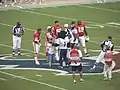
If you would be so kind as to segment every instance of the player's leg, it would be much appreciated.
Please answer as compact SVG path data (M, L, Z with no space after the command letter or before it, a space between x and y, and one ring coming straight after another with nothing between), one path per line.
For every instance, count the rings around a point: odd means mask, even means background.
M108 65L104 64L104 79L102 80L108 80Z
M4 4L6 8L7 6L7 0L4 0Z
M36 64L39 65L40 65L39 61L38 60L38 56L39 48L39 44L33 42L34 52L34 59Z
M17 47L18 51L18 56L21 56L21 39L23 38L19 37L18 38L17 46L19 47Z
M72 74L73 82L76 83L75 77L75 73L77 68L76 66L72 66Z
M49 67L53 66L52 65L52 61L53 57L52 59L53 55L48 53L48 57Z
M63 51L64 50L60 49L60 57L59 58L60 68L63 68Z
M81 63L78 67L79 74L80 78L80 81L83 82L83 78L82 69L82 65Z
M59 60L59 47L57 47L59 46L55 47L55 57L58 62ZM55 39L55 43L58 43L58 39Z
M102 62L100 61L104 60L104 58L105 52L101 51L100 54L99 54L97 59L96 62L97 63Z
M15 56L15 54L17 47L17 37L13 35L13 48L12 55Z
M63 59L65 62L66 66L68 66L68 62L67 53L67 49L65 49L63 55Z
M113 60L112 63L110 67L108 69L108 80L111 80L112 78L112 70L115 66L115 62Z
M78 39L80 39L80 42L81 44L85 55L83 55L88 57L89 55L87 51L85 40L85 38L86 37L82 36Z
M105 52L101 51L97 58L96 62L95 63L91 69L95 69L99 62L103 62L104 64L104 58Z

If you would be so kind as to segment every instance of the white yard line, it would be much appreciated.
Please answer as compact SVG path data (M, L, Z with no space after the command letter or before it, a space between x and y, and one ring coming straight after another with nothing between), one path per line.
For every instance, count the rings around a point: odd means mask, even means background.
M0 46L11 48L12 48L12 46L0 43ZM26 49L22 49L20 50L26 51L32 53L34 53L34 51ZM40 54L45 56L45 54L43 53L38 53Z
M7 80L3 78L0 78L0 80L5 81Z
M69 89L62 88L58 86L53 85L46 83L38 81L31 79L20 76L13 74L1 71L0 72L0 73L10 76L24 80L35 83L47 86L53 88L60 90L67 90Z
M107 12L105 11L111 12L115 12L120 13L120 11L119 10L109 9L102 8L90 6L82 5L77 5L81 7L82 7L95 9L103 11Z
M3 23L0 22L0 25L11 27L15 26L13 25ZM25 29L29 31L36 31L34 29L24 28Z
M36 76L40 77L44 77L42 75L38 74L36 74Z
M46 16L51 17L62 19L72 20L76 20L75 21L79 19L76 19L65 17L53 15L49 14L43 13L38 12L29 10L17 10L17 11L29 13L33 14ZM120 28L119 26L110 25L106 24L102 24L90 21L86 21L86 22L96 25L96 24L101 25L107 26L110 27Z

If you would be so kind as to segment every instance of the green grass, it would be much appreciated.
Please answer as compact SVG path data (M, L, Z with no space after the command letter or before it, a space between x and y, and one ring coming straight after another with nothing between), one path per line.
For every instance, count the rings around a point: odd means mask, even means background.
M84 76L84 81L85 79L84 83L80 83L78 75L76 78L77 82L75 85L72 80L72 76L55 76L52 72L44 71L35 71L21 70L17 71L19 70L4 70L4 72L10 73L18 76L22 76L29 79L35 80L41 82L46 83L60 87L64 88L68 90L74 90L72 89L77 90L81 89L84 90L90 90L90 89L94 90L98 89L96 90L118 90L119 88L119 86L120 74L116 73L113 74L113 80L111 81L103 81L103 76L99 75L89 76ZM17 90L15 89L20 90L33 90L33 89L37 90L41 89L42 90L57 90L57 89L49 87L49 86L39 84L39 83L32 82L27 80L23 80L19 78L16 78L12 76L1 74L2 79L3 78L6 78L7 81L3 81L3 83L1 80L1 86L0 86L2 90L8 90L9 87L9 90ZM37 77L36 74L41 75L44 77Z
M86 20L87 26L92 27L97 27L93 25L102 25L105 27L103 28L98 27L96 28L88 28L87 30L90 37L90 40L93 41L99 42L99 43L105 39L107 39L107 36L110 35L113 37L113 41L116 46L120 46L120 26L118 25L109 25L106 23L113 22L120 23L120 3L112 3L108 4L102 4L82 5L62 6L54 8L51 7L47 8L27 9L21 11L15 10L4 11L0 11L0 23L7 24L7 25L3 25L0 24L0 54L11 54L12 50L12 48L1 45L2 44L12 46L12 27L8 25L14 25L15 25L18 20L22 23L23 27L28 28L34 30L32 31L25 29L25 34L22 39L22 48L25 49L30 50L30 52L25 51L21 51L24 53L28 53L31 57L24 56L15 58L32 58L33 54L32 52L33 50L32 42L33 38L33 34L35 30L36 29L40 27L45 31L46 31L46 27L49 25L53 25L53 24L55 20L59 20L62 25L66 23L70 24L69 23L73 20L78 20L78 19L82 20ZM8 72L17 75L24 76L24 77L54 85L65 88L65 89L70 90L119 90L120 86L119 85L120 77L119 73L117 73L113 74L113 80L109 82L106 82L102 80L102 76L84 76L85 82L86 83L81 84L78 80L78 83L74 84L73 84L71 76L63 76L57 77L50 72L44 71L32 71L12 70L5 70L3 71ZM57 90L57 89L46 86L40 84L27 81L16 78L12 78L11 76L5 75L0 73L0 77L3 78L7 79L7 81L1 81L0 79L0 90ZM99 44L88 42L87 44L87 48L90 49L100 49L100 48ZM41 44L42 42L43 47L41 47L40 53L45 53L44 40L45 42L45 34L46 33L42 32L42 39ZM94 8L82 7L85 6L92 6L104 9L107 9L118 10L119 12L116 12L104 10L99 10ZM90 51L88 52L92 55L98 55L98 53L94 53ZM43 76L43 78L37 77L34 75L39 74ZM39 58L45 57L46 56L39 54ZM30 12L25 12L26 10ZM33 13L29 13L32 11Z

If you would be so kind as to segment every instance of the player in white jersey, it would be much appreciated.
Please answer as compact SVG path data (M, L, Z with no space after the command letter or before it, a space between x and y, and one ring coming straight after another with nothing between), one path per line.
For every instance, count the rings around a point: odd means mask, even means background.
M82 75L82 65L81 61L82 57L82 54L80 50L78 50L78 48L77 44L72 44L72 48L69 53L70 66L72 67L72 72L73 76L72 74L74 83L76 83L75 76L76 70L78 70L80 75L80 81L83 82Z
M71 24L71 33L72 31L71 38L71 44L78 44L79 47L79 40L78 42L77 32L78 34L76 27L75 29L75 24L74 20Z
M63 62L67 63L66 64L67 67L68 65L67 52L67 46L68 40L69 42L67 35L66 37L66 33L63 29L59 34L59 36L58 43L57 43L59 46L59 52L60 50L59 54L60 52L60 57L58 58L60 58L59 62L60 64L60 68L63 68Z
M111 51L113 51L114 45L112 42L112 37L110 36L108 36L108 40L104 40L101 44L101 47L102 49L94 65L91 69L95 69L95 68L99 62L100 62L104 61L104 57L106 49L106 47L109 47Z
M13 53L12 53L14 57L16 52L17 52L20 57L21 53L20 51L21 47L21 43L22 35L24 34L24 30L23 27L22 27L20 22L17 22L17 25L13 27L12 33L13 35Z

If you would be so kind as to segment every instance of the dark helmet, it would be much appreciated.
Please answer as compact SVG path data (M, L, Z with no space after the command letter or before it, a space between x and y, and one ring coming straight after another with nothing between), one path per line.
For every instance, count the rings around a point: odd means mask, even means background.
M81 24L81 20L78 20L77 23L78 24L80 25Z
M71 24L71 29L74 29L75 25L75 21L72 21Z
M59 23L59 21L57 19L54 23L57 24L55 23Z
M71 25L76 23L74 22L76 21L73 21L72 20Z
M19 22L17 22L17 26L21 26L21 23Z
M112 40L112 36L108 36L108 39L111 40Z

